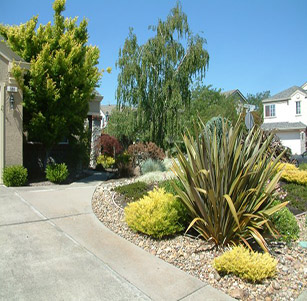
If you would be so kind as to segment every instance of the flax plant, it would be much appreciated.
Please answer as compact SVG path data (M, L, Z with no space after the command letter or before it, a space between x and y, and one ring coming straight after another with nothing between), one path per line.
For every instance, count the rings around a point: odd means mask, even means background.
M186 156L178 149L178 164L174 160L173 171L184 186L183 190L174 184L179 197L184 203L188 209L192 219L187 231L192 227L206 240L212 240L217 245L235 244L243 242L250 248L250 239L254 239L263 250L267 251L267 244L263 236L264 230L268 230L273 235L278 234L268 217L285 206L287 202L274 206L272 205L276 195L276 185L280 178L282 171L277 172L276 165L283 154L274 159L274 153L269 153L268 148L274 135L270 135L263 143L262 137L263 133L260 128L254 127L244 140L243 132L238 122L234 127L223 122L222 129L222 135L218 135L216 129L211 133L201 121L196 129L195 139L189 132L183 137L186 149Z

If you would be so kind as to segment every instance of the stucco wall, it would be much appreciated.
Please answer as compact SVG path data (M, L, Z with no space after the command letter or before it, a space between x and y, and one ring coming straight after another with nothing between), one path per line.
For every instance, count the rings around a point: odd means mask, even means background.
M266 103L264 105L264 113L265 111L265 105L275 104L276 117L265 117L264 115L264 123L287 122L302 122L307 125L307 99L304 94L300 92L296 92L289 100L276 102ZM300 115L296 115L296 101L301 101L301 113Z
M14 97L14 108L10 110L10 105L9 101L10 93L5 92L5 155L4 160L5 166L16 165L23 165L22 144L22 137L23 133L22 122L22 96L21 91L22 90L18 89L18 93L13 93Z
M7 80L8 64L7 60L6 62L5 60L1 55L0 58L0 82L8 81Z
M89 110L88 115L99 115L100 113L100 102L98 101L92 100L94 101L90 101L89 104Z

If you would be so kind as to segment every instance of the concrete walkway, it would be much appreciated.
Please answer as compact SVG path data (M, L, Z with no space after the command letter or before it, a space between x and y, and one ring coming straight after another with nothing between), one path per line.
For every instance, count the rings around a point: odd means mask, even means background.
M91 198L97 184L103 179L94 175L82 182L59 186L8 188L0 185L0 300L7 300L187 300L233 300L232 298L143 250L118 236L105 227L94 215L91 208Z

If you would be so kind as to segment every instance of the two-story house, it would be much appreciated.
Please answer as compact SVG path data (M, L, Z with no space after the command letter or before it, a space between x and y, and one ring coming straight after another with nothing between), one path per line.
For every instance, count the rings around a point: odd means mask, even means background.
M307 82L301 86L293 86L269 98L262 101L264 108L264 121L262 127L264 129L271 130L275 130L283 145L290 148L293 154L302 154L306 149L306 137L307 115Z

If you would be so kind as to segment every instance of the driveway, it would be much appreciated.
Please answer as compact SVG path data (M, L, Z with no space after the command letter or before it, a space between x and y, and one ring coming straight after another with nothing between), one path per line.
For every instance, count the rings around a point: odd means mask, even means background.
M234 300L228 296L210 286L157 258L118 236L101 224L93 213L91 207L91 198L96 186L102 179L93 176L85 181L69 185L38 187L8 188L0 185L0 300L7 300L187 300Z

